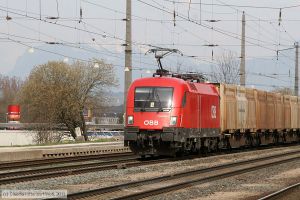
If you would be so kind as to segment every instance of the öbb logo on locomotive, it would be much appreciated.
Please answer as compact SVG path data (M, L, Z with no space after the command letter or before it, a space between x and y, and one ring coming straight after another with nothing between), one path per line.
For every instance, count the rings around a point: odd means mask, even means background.
M155 126L159 125L159 124L158 120L145 120L144 123L145 126L151 126L155 125Z
M211 108L211 116L213 119L217 118L217 107L214 105L212 105Z

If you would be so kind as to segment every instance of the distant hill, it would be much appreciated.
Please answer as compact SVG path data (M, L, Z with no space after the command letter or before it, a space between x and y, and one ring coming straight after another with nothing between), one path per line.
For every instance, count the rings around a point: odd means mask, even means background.
M82 48L90 50L88 51L75 48L58 45L52 45L44 44L44 45L37 47L46 51L41 51L37 49L33 53L25 52L18 58L13 69L7 75L20 77L24 78L28 76L33 67L42 64L46 63L53 60L60 61L64 60L65 57L61 56L62 55L67 55L70 63L72 61L72 57L81 59L88 60L93 58L102 59L109 63L113 64L115 67L117 77L119 81L119 87L116 88L116 91L123 91L124 73L124 54L110 50L101 49L101 50L86 46ZM137 70L133 70L133 78L141 77L146 75L145 71ZM144 67L136 60L140 60L137 55L133 55L133 65L142 68ZM157 64L154 59L148 59L146 62L151 64L153 69L155 69ZM58 53L56 54L50 53L48 52L53 52ZM58 55L57 54L62 54Z
M267 58L258 59L246 59L247 85L262 89L269 90L274 89L275 85L282 87L292 87L294 80L294 55L292 51L288 58L286 57L279 57L279 61L274 58L266 59ZM71 57L83 59L87 60L93 58L103 59L108 63L115 65L116 75L119 81L119 86L113 90L115 92L123 92L124 82L124 52L117 52L111 49L110 50L100 49L95 50L93 47L87 46L83 47L90 50L89 51L58 45L51 45L45 44L38 47L46 51L57 52L55 53L69 56L69 62L72 62ZM17 60L13 70L7 74L26 78L34 66L45 63L52 60L63 60L64 56L57 55L42 51L36 50L32 53L28 53L27 51L21 56ZM174 72L178 69L185 72L192 71L202 72L210 74L211 70L211 64L202 64L196 60L170 56L162 61L166 69L170 69ZM157 64L152 54L146 56L142 53L140 54L133 54L133 64L134 68L133 73L133 79L147 76L151 76L155 69L157 69ZM147 74L145 69L152 69L151 73ZM119 100L123 103L123 98ZM136 52L140 52L137 49Z

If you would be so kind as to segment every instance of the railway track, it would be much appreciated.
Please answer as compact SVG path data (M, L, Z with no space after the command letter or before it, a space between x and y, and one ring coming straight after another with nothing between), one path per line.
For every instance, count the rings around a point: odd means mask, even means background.
M58 164L73 163L78 162L95 160L111 158L133 156L134 154L130 152L125 152L127 153L114 153L108 154L92 155L88 155L72 157L55 158L45 159L30 160L11 162L6 162L0 163L0 172L4 170L10 170L19 169L27 167L31 168L32 167L38 167L47 165Z
M258 199L259 200L273 200L286 199L286 196L293 192L293 190L300 189L300 182L298 183L297 183L293 185L287 187L275 192L263 197Z
M4 173L0 173L0 185L9 184L28 181L65 176L75 175L85 173L115 169L123 168L127 168L146 165L173 161L169 159L164 159L140 160L135 156L132 157L125 159L119 159L115 160L105 161L94 163L83 163L75 165L61 166L55 167L51 167L36 169L24 170Z
M139 199L173 191L193 186L197 184L201 184L216 181L225 178L273 166L300 159L300 151L296 151L292 152L280 154L254 159L226 164L208 168L204 168L196 170L190 171L159 177L139 181L116 185L108 187L74 193L68 195L68 199L94 198L101 199L120 199L125 200ZM136 191L143 191L137 193ZM126 188L126 191L122 190ZM135 189L133 191L129 189Z
M69 159L62 160L61 158L57 159L49 159L33 161L20 162L12 163L9 167L2 166L2 169L8 169L11 171L1 173L1 168L0 169L0 185L37 180L66 176L75 175L92 172L123 168L127 168L146 165L167 162L172 162L180 160L186 160L190 159L199 158L199 155L195 155L179 158L154 158L143 160L137 159L139 158L132 153L116 153L112 154L105 154L96 156L78 157L72 157ZM73 165L54 166L48 167L39 168L44 165L63 164L65 163L71 163ZM40 167L34 169L12 171L23 167ZM101 162L83 163L81 161L89 161L93 159ZM230 154L234 153L241 152L240 150L233 150L233 151L226 152ZM224 152L219 153L213 153L209 154L210 156L224 154ZM81 162L78 164L73 164L75 162ZM266 148L262 148L258 150L262 150Z

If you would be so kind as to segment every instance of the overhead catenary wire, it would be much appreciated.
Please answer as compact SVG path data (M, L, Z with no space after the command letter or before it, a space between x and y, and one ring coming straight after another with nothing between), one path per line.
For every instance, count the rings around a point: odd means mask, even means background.
M51 23L50 21L49 23ZM47 22L48 22L48 21L47 20Z
M153 47L153 45L148 44L144 44L142 45L146 45L150 47ZM81 47L80 49L87 50L87 51L91 51L92 50L88 50L86 49ZM22 46L24 46L25 43L23 43L20 41L17 42L24 45ZM149 63L141 62L145 64L151 65L151 63ZM59 44L63 45L68 46L67 44L61 43ZM77 48L79 47L77 47L72 45L72 46L69 47ZM9 40L12 41L16 42L16 40ZM40 41L36 39L35 39L35 41ZM25 45L25 46L29 47L29 45ZM202 60L205 62L206 62L208 61ZM45 40L44 43L47 43ZM47 53L52 53L50 52L49 52ZM75 57L74 59L76 59Z
M201 24L195 20L193 19L189 19L185 16L177 12L177 17L185 20L188 22L198 25L207 29L212 29L216 32L234 39L240 40L241 39L240 36L235 33L229 32L231 31L226 31L222 29L214 28L206 24L202 23ZM146 2L142 0L135 0L137 1L148 6L165 12L170 14L170 10L167 10L165 6L156 2L157 1L152 0L152 2L154 2L159 6L156 6L148 2ZM260 39L261 44L258 44L248 40L250 39L254 41L258 41L257 39L252 37L246 36L246 42L271 51L276 53L277 51L277 49L270 48L266 46L262 45L262 44L266 43L265 41L261 41Z
M66 41L59 39L60 42L47 41L45 40L38 39L22 36L17 35L13 34L1 33L0 31L0 34L8 36L6 39L9 39L9 41L13 41L14 42L18 41L19 44L24 44L28 43L23 41L17 40L10 40L11 38L8 37L12 37L20 38L28 40L36 42L40 42L46 44L52 44L65 46L73 48L78 48L78 49L93 53L95 53L107 55L111 57L115 57L117 58L124 59L124 58L116 53L109 51L109 53L114 54L116 55L110 55L103 52L100 52L93 49L88 49L84 47L81 47L75 46L79 43L70 43ZM150 66L154 64L141 61L140 63L145 64ZM47 34L42 33L40 34L45 35L49 37L52 37ZM27 28L29 28L21 24L18 25L22 26ZM25 45L28 47L31 45ZM69 56L65 55L63 55L67 57ZM51 53L49 50L48 53ZM17 24L19 23L14 22ZM149 46L153 47L152 45ZM33 29L32 31L34 31ZM54 37L53 39L55 39Z
M92 33L88 33L91 32L95 32L84 28L81 28L86 31L83 31L89 34L94 34ZM146 44L138 43L137 41L136 45L148 45ZM176 19L176 21L178 20L182 21L183 22L187 21L183 19L180 20L181 19ZM145 20L141 18L140 18L136 18L136 20ZM257 46L254 44L247 44L250 46ZM190 56L190 58L195 59L196 57L196 56L194 57L195 56ZM273 46L275 44L270 44L269 43L269 47ZM111 34L107 34L108 36L112 36L113 37ZM229 47L230 45L233 46L233 44L228 44ZM122 43L118 44L115 45L122 45ZM264 44L262 45L267 46L268 46L268 45ZM163 19L163 21L168 21L164 19ZM197 56L199 58L201 58L201 56ZM169 45L167 44L161 44L164 45ZM27 19L28 19L28 17L24 17ZM121 42L122 42L122 40L118 40ZM96 31L98 34L100 33ZM62 20L62 18L59 19ZM177 45L176 42L175 44ZM121 18L120 20L122 20ZM74 30L76 30L75 28ZM120 39L122 39L121 37ZM179 43L178 45L180 45ZM219 46L221 46L220 44ZM89 32L86 32L87 31Z
M268 22L277 32L280 30L275 27L274 28L273 22L270 22L270 20L262 20L259 18L255 16L249 15L251 14L246 13L246 15L252 18L255 18L256 20L247 19L248 22L250 21L250 22L253 21L253 22L258 21ZM222 4L219 4L225 6L223 7L227 7L231 8L236 11L241 12L243 11L229 4L223 2L219 0L216 0ZM262 30L264 30L268 35L272 35L274 34L267 29L263 27L262 26ZM234 20L226 20L222 19L221 21L236 21ZM290 38L291 38L289 33L285 30L283 31L288 34ZM216 5L214 3L210 4L208 4L209 6ZM296 40L294 40L290 43L292 43ZM277 21L278 21L278 19L274 20ZM248 24L249 23L245 24L248 26ZM279 8L278 8L279 10L281 9ZM168 2L170 1L165 1ZM176 2L178 2L177 0ZM205 5L204 3L203 5ZM288 41L287 39L286 41ZM257 23L256 24L257 26Z
M250 17L255 19L259 21L260 22L266 22L271 25L274 30L278 32L279 31L281 31L276 27L275 27L273 22L268 20L261 20L259 17L255 16L252 15L247 12L245 13L247 17ZM226 6L232 9L237 11L241 12L243 11L239 9L234 7L229 4L222 2L224 1L218 0L217 1L219 2L225 6ZM273 32L270 32L269 30L262 26L263 27L259 27L266 32L271 35L273 35ZM255 24L260 26L260 24L259 24L254 20L253 19L252 22L256 22L255 23ZM252 21L251 20L247 19L248 22L251 22ZM289 35L290 35L286 30L284 31ZM278 20L279 19L274 20L277 22ZM293 42L296 40L292 40Z
M47 23L52 23L48 21L47 21ZM117 10L112 10L115 11ZM72 27L71 26L71 28L72 28Z
M103 8L111 10L111 11L123 13L122 11L114 10L116 9L111 9L102 5L99 5L99 4L84 0L84 1L92 4L98 6L103 7ZM144 20L145 20L145 18L140 16L135 15L133 15L139 19ZM156 21L162 22L160 21L164 21L164 19L160 19ZM186 21L186 19L182 19L184 21ZM262 43L265 41L259 41ZM277 49L275 50L274 48L273 51L276 51ZM175 19L177 20L175 21L179 20L181 19ZM174 2L176 3L176 1L171 1ZM169 20L170 23L172 20ZM257 46L261 46L263 45L259 45ZM155 2L154 0L153 2ZM227 4L226 6L228 6Z
M61 56L63 57L67 57L71 59L80 61L84 62L91 63L91 60L89 60L73 57L71 55L71 57L64 54L59 53L52 51L51 51L36 47L35 49L49 53ZM250 85L261 86L277 88L278 87L287 87L284 85L270 85L266 84L250 83ZM5 38L12 41L16 43L27 47L29 48L32 46L23 43L19 41L9 38ZM262 74L254 74L254 75L267 77L268 78L275 78ZM132 69L135 70L145 70L145 68L135 68L137 69ZM115 65L115 66L124 68L122 67L124 66L119 65ZM208 75L211 73L205 73L204 74ZM281 80L277 78L276 78L274 79ZM247 72L249 74L253 74L248 72ZM286 82L285 80L284 82Z
M228 4L226 5L230 6L238 8L247 8L264 9L269 9L276 10L285 9L296 8L300 7L300 4L293 5L280 7L265 6L261 6L245 5ZM179 1L175 1L175 3L182 4L200 4L210 6L219 6L224 7L225 5L216 3L206 3L200 2L202 3L196 2ZM169 2L173 2L173 0L164 0L162 1Z
M87 1L83 1L89 3L93 5L101 6L103 8L108 9L112 11L122 13L121 11L109 8L95 3ZM143 20L145 19L142 19L143 18L139 16L135 16ZM150 20L152 19L147 19ZM228 6L227 4L226 6Z
M217 28L215 28L206 24L203 23L201 24L193 19L191 18L189 19L185 16L180 13L177 12L177 17L178 17L187 21L191 23L193 23L197 25L211 30L212 29L216 32L234 39L240 40L240 36L235 33L232 33L232 32ZM164 6L160 4L159 3L160 7L154 5L149 3L142 0L137 0L137 1L154 8L158 10L160 10L166 12L170 14L171 13L170 10L165 9L165 6ZM258 45L255 43L249 41L249 39L257 41L257 39L253 38L248 36L247 39L248 39L247 41L248 43L256 45L262 48L268 49L269 50L274 51L276 50L267 47L261 46L263 45ZM265 43L265 41L261 41L259 42ZM151 0L154 2L156 1Z
M161 23L162 22L168 22L173 23L174 20L172 19L163 19L144 17L146 18L132 18L133 21L140 21L157 22ZM113 21L124 21L124 19L123 18L119 18L101 17L82 17L83 20L94 20ZM273 22L278 22L278 19L268 19L258 18L256 19L247 19L248 22L270 22L275 23ZM74 17L61 17L56 21L78 21L78 18ZM215 19L221 22L238 22L241 20L235 19ZM284 19L285 22L299 22L300 20L300 19ZM14 17L14 19L32 20L34 19L30 19L25 16L26 17ZM7 20L6 17L7 16L0 16L0 20ZM187 20L181 19L176 19L176 21L180 22L184 22ZM203 21L208 21L208 19L203 19Z

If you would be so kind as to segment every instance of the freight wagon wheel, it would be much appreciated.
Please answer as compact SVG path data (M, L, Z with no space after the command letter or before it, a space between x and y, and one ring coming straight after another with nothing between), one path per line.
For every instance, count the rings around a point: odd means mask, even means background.
M260 146L261 142L260 136L257 134L256 133L253 137L252 135L253 139L253 146L258 147Z

